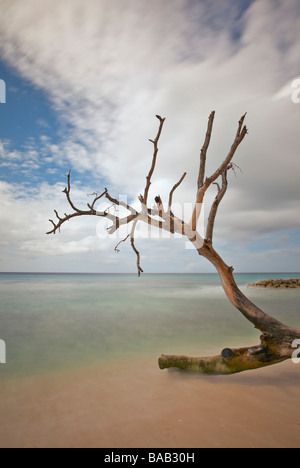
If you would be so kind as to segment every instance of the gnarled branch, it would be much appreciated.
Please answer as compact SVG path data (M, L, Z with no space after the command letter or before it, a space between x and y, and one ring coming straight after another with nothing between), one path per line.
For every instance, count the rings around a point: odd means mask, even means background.
M144 194L138 197L141 204L140 213L129 205L112 197L106 188L100 195L93 193L94 201L87 205L89 210L81 210L73 202L71 196L71 171L67 176L67 187L64 191L73 212L61 217L55 209L56 221L50 220L54 228L47 234L55 234L65 222L80 216L101 216L110 220L112 224L107 230L108 234L113 234L122 226L133 222L130 233L116 245L115 250L118 253L120 244L130 238L132 248L136 256L138 276L143 272L140 253L135 244L135 233L138 222L142 222L171 233L178 233L187 238L193 245L199 255L207 259L216 269L220 276L225 293L230 301L243 315L247 320L263 333L260 345L246 348L233 349L229 348L224 349L220 355L206 358L191 358L184 356L162 356L158 362L162 369L172 367L200 372L229 374L257 368L277 363L290 358L293 351L292 344L294 340L300 338L300 329L293 328L283 324L276 319L266 314L246 297L237 286L233 274L233 268L227 265L213 247L213 235L216 217L219 206L228 188L227 171L236 167L233 158L239 146L247 134L247 127L244 125L246 114L241 117L235 137L227 156L211 176L205 178L207 152L210 144L215 112L211 112L209 119L205 139L201 152L197 187L196 200L191 221L187 223L175 216L172 210L173 196L175 191L184 180L186 172L172 188L169 195L167 211L160 196L155 197L155 205L152 209L148 207L148 200L152 177L156 166L158 151L158 145L161 135L165 119L160 116L156 116L159 121L159 128L155 139L151 141L154 147L151 166L146 179ZM197 230L197 226L205 194L212 184L217 185L217 194L211 208L204 240ZM121 218L109 212L109 207L103 212L96 211L95 207L97 202L104 197L115 207L121 206L128 210L130 214ZM217 181L221 177L221 184Z

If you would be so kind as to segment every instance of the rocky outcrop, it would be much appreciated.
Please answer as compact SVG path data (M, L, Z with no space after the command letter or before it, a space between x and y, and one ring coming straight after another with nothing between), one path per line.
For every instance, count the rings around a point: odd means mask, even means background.
M285 289L289 288L293 289L296 288L300 288L300 279L286 279L288 280L279 279L273 280L275 279L271 279L269 280L261 281L257 283L252 283L248 285L249 287L268 288L280 288Z

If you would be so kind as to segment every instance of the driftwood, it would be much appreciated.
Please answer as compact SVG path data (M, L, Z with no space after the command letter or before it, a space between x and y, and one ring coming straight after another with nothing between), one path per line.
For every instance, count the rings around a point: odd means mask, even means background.
M226 193L228 186L227 172L237 166L233 163L233 158L239 146L247 135L247 127L244 125L246 114L241 117L232 145L224 160L212 175L206 176L206 161L212 133L215 116L213 111L209 117L206 135L200 156L200 164L194 208L190 221L186 222L176 217L172 210L174 191L179 188L185 178L186 172L171 189L167 206L163 202L160 196L155 197L155 206L151 208L148 205L149 190L156 165L159 150L158 145L165 121L163 117L157 116L159 126L156 138L150 141L154 148L151 166L147 176L144 192L138 197L141 205L140 211L112 197L106 188L101 194L95 193L92 203L87 204L88 210L82 210L75 206L71 198L71 171L67 176L68 185L64 192L72 209L72 213L60 217L55 209L56 221L50 220L54 228L46 234L55 234L65 222L80 216L93 216L104 217L111 221L112 225L108 229L108 234L113 234L123 225L130 224L131 229L130 233L116 245L115 250L119 251L120 244L130 239L131 246L136 257L137 270L139 277L143 272L140 253L135 244L135 232L138 222L142 222L166 231L170 233L178 233L185 237L191 242L198 254L211 262L219 273L225 293L229 300L244 316L256 328L262 332L259 345L255 346L236 349L226 348L218 356L193 358L184 356L161 356L158 363L161 369L173 367L181 369L207 373L228 374L254 369L278 363L291 358L294 351L293 342L300 337L300 329L292 328L283 324L265 313L249 300L239 289L234 279L233 272L233 267L227 265L213 247L213 238L215 221L220 204ZM205 237L201 237L197 229L204 198L207 192L213 185L217 185L217 193L209 214ZM108 211L111 205L124 207L129 212L127 216L121 218ZM106 198L110 204L106 210L101 212L96 210L96 205L99 200Z

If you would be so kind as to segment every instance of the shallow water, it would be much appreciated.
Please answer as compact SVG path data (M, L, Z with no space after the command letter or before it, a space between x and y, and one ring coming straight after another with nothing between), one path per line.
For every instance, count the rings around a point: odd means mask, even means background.
M217 275L145 275L140 279L132 275L100 275L0 274L0 338L6 342L7 363L0 365L0 378L7 378L31 375L101 363L115 362L135 356L158 356L163 353L202 355L209 353L217 353L225 347L257 344L259 334L231 305L226 298ZM299 274L236 275L237 282L250 298L267 313L292 326L300 326L300 289L290 290L273 290L247 289L248 283L271 278L297 278Z

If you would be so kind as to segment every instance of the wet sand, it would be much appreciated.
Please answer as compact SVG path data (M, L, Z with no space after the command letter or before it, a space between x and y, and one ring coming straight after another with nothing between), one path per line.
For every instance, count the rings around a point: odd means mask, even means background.
M112 364L27 378L2 381L0 393L0 448L37 447L53 447L154 448L255 447L276 448L300 447L300 365L287 362L268 368L232 376L198 376L175 371L159 371L155 356L127 361Z

